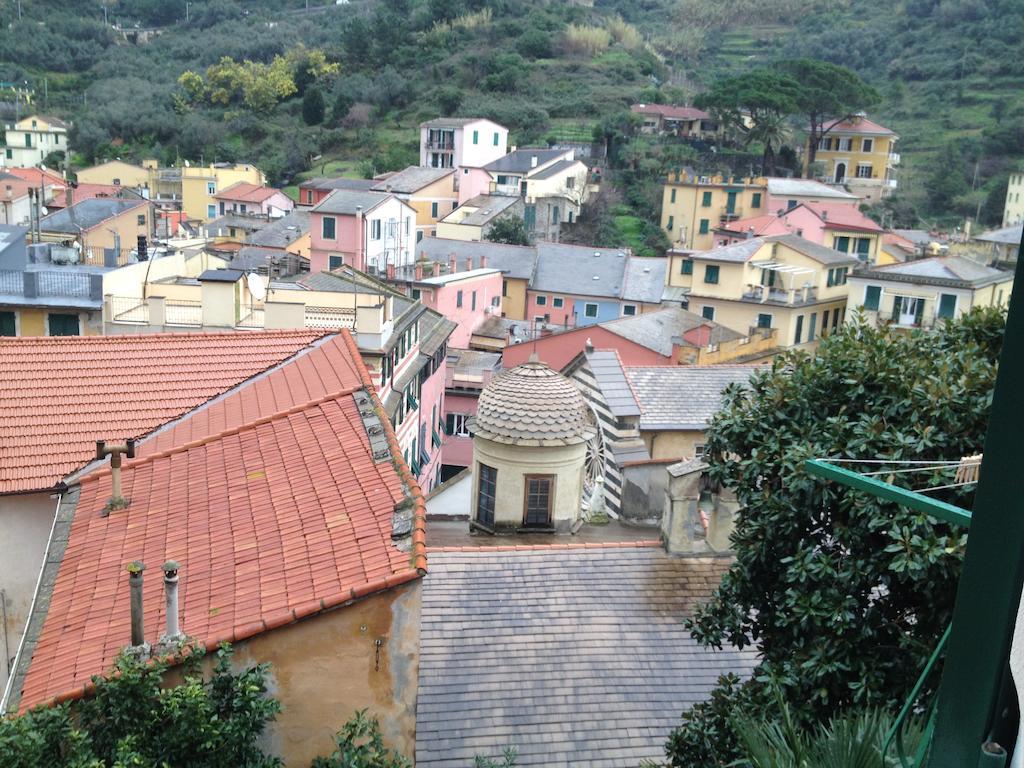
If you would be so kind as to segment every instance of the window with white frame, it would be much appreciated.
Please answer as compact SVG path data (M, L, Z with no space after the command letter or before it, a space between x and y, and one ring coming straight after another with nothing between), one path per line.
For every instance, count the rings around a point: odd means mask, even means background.
M873 139L869 138L864 138L862 141L862 152L868 153L873 151Z
M868 163L858 163L856 170L856 178L866 178L868 179L872 177L872 165Z
M382 222L378 219L373 219L370 223L371 240L380 240L382 235Z
M584 307L584 311L585 317L590 318L596 318L598 315L598 304L594 303L586 303Z
M838 147L839 151L852 151L852 138L838 138Z
M214 195L216 192L216 186L215 182L207 182L207 193L210 195Z
M445 426L447 434L462 437L467 437L470 435L467 424L470 414L461 414L449 413L446 416Z

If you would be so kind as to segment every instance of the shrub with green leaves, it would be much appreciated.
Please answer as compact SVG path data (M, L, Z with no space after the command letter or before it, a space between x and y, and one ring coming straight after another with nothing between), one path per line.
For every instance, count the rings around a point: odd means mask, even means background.
M708 433L705 454L713 479L735 492L740 505L732 541L736 558L711 601L688 622L694 637L705 646L756 646L763 658L753 681L723 684L710 700L691 709L665 747L674 766L716 766L738 757L736 735L727 717L739 707L770 707L764 696L765 680L777 681L799 724L822 722L849 708L895 707L909 692L950 619L967 533L920 513L809 475L803 467L806 459L825 457L895 460L958 459L983 447L1006 315L996 308L974 311L931 332L896 333L855 321L822 341L816 356L793 350L777 357L769 370L753 375L749 388L730 387ZM948 475L913 473L883 478L907 487L937 486L951 482ZM971 491L960 487L933 495L969 509Z
M387 749L384 745L378 720L367 715L367 709L357 711L336 736L336 749L329 758L319 757L313 761L311 768L411 768L411 761L398 753Z

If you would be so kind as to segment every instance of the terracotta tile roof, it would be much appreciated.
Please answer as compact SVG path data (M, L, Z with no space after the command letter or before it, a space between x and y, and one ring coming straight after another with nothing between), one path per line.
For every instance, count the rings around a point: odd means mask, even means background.
M823 127L831 133L849 133L873 135L896 136L895 132L868 119L866 117L854 116L853 118L847 119L838 119L826 122Z
M630 107L632 112L640 114L652 114L661 115L664 119L675 120L708 120L712 116L707 112L694 107L653 104L635 104Z
M728 232L736 234L744 234L751 232L753 236L780 234L786 234L791 231L782 217L772 214L766 214L758 216L737 220L725 224L718 228L719 231Z
M51 488L94 457L96 439L118 440L145 434L302 350L326 332L302 330L249 333L151 334L131 336L0 338L0 378L4 383L4 396L0 401L0 494Z
M822 220L828 229L845 229L881 233L883 230L881 226L853 206L842 204L829 204L814 202L800 203L800 205L810 210ZM790 209L789 213L795 209Z
M27 168L13 167L4 169L5 173L13 175L30 182L37 187L41 184L48 185L56 185L62 187L66 186L66 182L60 175L50 171L37 168Z
M126 462L122 471L123 488L131 506L103 517L101 511L112 490L109 468L87 474L69 496L76 497L64 551L47 553L60 562L51 592L32 616L42 627L18 673L23 674L17 705L22 711L39 704L79 697L91 689L90 677L105 671L131 635L126 563L138 559L150 566L143 593L147 639L158 637L165 621L159 564L170 558L181 562L181 630L209 648L223 641L236 642L419 577L425 572L424 498L400 453L394 431L386 420L382 424L392 458L376 459L356 398L380 405L352 337L343 331L325 357L347 355L355 374L351 388L290 407L191 442ZM392 541L393 513L410 496L413 504L412 552L403 551ZM176 433L184 439L203 432L199 423ZM282 368L298 368L301 379L313 371L300 360ZM325 380L309 386L309 393L334 384ZM207 417L206 424L213 428L227 424Z
M262 202L281 191L277 189L250 183L249 182L239 181L216 194L213 198L227 200L253 202Z

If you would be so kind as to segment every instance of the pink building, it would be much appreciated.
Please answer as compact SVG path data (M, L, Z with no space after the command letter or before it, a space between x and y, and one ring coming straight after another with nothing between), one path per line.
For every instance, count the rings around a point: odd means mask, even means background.
M218 206L218 215L222 216L229 213L244 215L259 215L275 218L283 216L294 208L294 202L280 190L245 182L237 182L213 196Z
M467 349L474 331L490 316L501 316L502 287L503 279L501 270L483 267L460 272L451 270L446 274L419 279L412 281L412 296L419 299L425 306L436 311L458 325L449 340L450 346Z
M444 479L471 465L473 452L472 441L467 424L469 418L476 414L479 393L501 369L501 354L463 349L450 349L448 353L445 388L444 412L445 439L442 455Z
M832 205L846 205L856 207L862 198L842 189L824 184L815 180L794 178L768 178L766 184L765 203L762 209L773 214L779 214L802 203L822 203Z
M311 235L310 268L312 272L333 270L345 265L373 274L384 275L389 267L399 268L412 266L415 241L416 210L389 193L343 189L336 189L329 194L311 210Z

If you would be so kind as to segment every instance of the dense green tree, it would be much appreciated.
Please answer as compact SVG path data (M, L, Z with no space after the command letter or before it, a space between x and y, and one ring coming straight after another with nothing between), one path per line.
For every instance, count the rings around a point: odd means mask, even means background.
M803 469L804 460L814 458L954 460L982 449L1005 321L1002 310L977 310L930 332L903 334L853 321L822 340L816 355L794 350L776 357L770 369L753 375L748 388L730 387L707 435L705 454L712 480L735 492L739 507L732 542L736 557L712 599L688 623L695 639L707 646L757 647L761 661L752 680L724 682L709 701L690 709L666 746L673 766L719 766L739 756L729 712L765 708L765 680L777 684L799 723L821 723L851 707L893 707L907 695L950 619L966 536L965 532L901 506L815 478ZM949 475L898 474L887 478L894 484L918 488L947 484ZM972 493L961 486L935 495L969 509Z
M854 72L844 67L824 61L808 59L791 59L780 62L777 66L780 72L787 75L800 85L796 95L796 106L807 122L809 145L807 160L809 164L815 162L818 141L828 133L827 125L830 121L844 119L877 103L880 97L876 90L867 84Z
M453 116L458 109L462 101L464 95L461 89L451 86L445 86L438 89L435 96L440 110L443 116Z
M529 235L526 229L524 220L520 216L510 215L505 215L498 218L484 235L484 239L491 242L519 245L530 245Z
M535 28L531 28L521 35L516 44L516 50L524 57L528 59L542 59L550 57L552 53L552 41L551 37L547 32Z
M323 121L325 117L325 105L323 95L319 88L311 87L306 90L302 103L302 114L304 122L308 125L320 125Z

